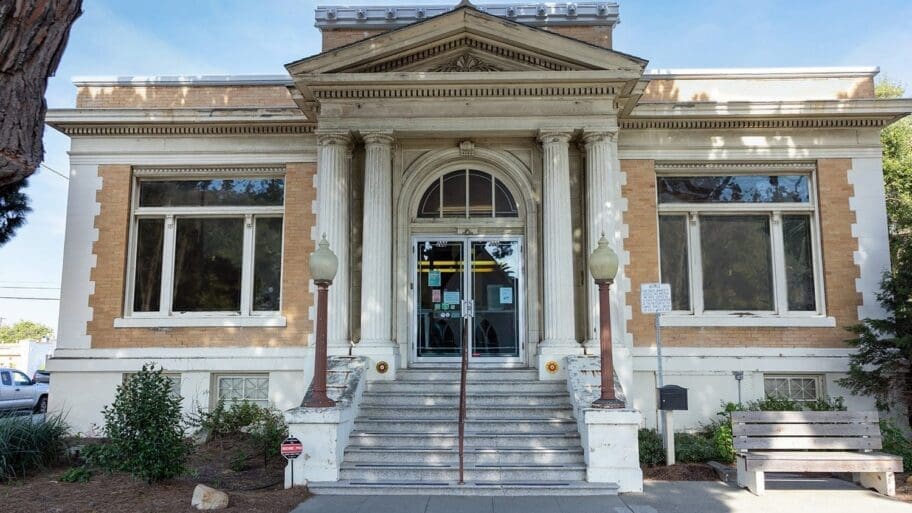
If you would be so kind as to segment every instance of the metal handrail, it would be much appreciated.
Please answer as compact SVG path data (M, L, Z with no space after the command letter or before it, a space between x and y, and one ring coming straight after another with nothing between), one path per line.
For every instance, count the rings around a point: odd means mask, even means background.
M459 413L458 420L458 436L459 478L458 482L460 485L464 484L464 442L466 411L466 398L468 355L468 339L467 335L470 324L469 317L464 315L463 320L462 347L460 382Z

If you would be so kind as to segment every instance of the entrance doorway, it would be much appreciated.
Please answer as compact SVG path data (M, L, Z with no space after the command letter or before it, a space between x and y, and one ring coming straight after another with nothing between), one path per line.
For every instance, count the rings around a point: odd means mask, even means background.
M413 302L412 356L417 363L459 363L463 351L468 351L469 359L477 363L508 364L523 363L524 337L524 274L521 236L501 237L465 237L417 236L412 238ZM473 312L464 348L463 335L463 305Z

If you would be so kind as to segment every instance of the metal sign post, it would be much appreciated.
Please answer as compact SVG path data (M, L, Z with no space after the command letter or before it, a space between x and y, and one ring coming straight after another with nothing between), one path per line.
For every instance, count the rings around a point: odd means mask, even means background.
M659 389L665 386L661 337L661 314L672 310L671 292L669 284L659 283L647 283L641 285L641 312L645 314L655 314L654 321L657 358L657 384ZM663 410L657 413L657 425L659 433L663 435L663 444L666 449L666 463L670 465L675 463L674 450L674 444L671 411Z

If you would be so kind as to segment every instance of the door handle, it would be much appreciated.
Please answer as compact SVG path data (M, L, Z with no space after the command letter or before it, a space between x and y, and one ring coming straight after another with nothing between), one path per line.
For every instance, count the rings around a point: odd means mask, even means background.
M474 300L462 300L461 303L461 310L462 317L467 318L471 318L475 316Z

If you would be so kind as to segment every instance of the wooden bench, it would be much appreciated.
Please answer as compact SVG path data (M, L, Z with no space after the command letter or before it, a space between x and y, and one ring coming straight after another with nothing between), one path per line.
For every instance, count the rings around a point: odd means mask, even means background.
M883 448L877 412L732 412L733 442L736 454L738 485L758 495L765 493L764 472L851 472L855 482L889 496L895 495L894 472L902 472L903 466L901 457L873 451Z

